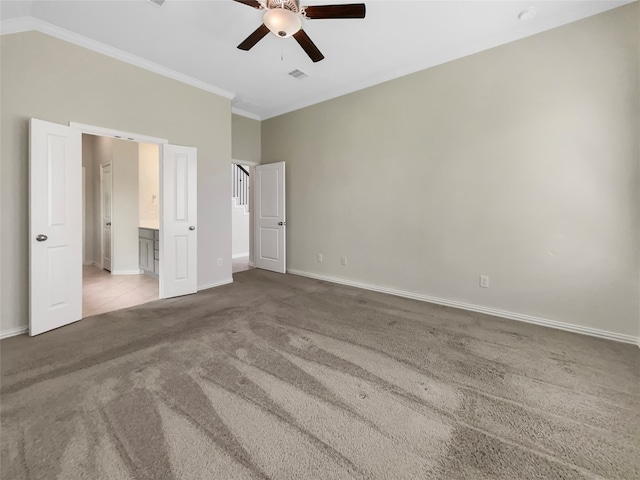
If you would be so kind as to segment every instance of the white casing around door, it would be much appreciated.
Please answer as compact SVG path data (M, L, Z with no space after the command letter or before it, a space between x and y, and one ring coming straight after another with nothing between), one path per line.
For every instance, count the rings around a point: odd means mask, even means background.
M256 166L254 185L255 192L254 199L255 236L254 247L254 260L256 268L269 270L280 273L286 273L286 215L285 192L285 162L276 163Z
M162 148L160 171L162 190L161 206L159 275L160 298L167 298L197 293L197 149L193 147L176 146L164 144Z
M30 290L29 335L33 336L80 320L82 315L82 139L80 130L31 118L30 125L30 211L29 230L30 262L29 278Z

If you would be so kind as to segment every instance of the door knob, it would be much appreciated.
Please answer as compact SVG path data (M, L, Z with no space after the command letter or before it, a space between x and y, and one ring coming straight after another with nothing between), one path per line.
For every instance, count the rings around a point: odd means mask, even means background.
M195 230L196 227L194 226L190 226L189 229L190 230L192 231Z
M42 242L47 240L48 238L48 236L43 234L40 234L36 236L36 239L38 242Z
M107 222L106 225L107 226L111 226L111 222Z
M279 224L277 225L281 226L286 225L286 222L281 222L283 221L277 223Z

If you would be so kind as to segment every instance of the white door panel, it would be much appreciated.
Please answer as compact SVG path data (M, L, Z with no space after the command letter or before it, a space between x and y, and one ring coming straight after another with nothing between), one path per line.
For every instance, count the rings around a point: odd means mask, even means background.
M31 118L30 127L30 301L29 334L33 336L79 320L82 316L82 195L81 132L72 128Z
M254 259L256 267L282 273L286 273L286 237L285 166L284 162L275 163L257 166L255 174L255 250Z
M161 178L163 194L160 231L160 298L168 298L197 292L197 148L168 145L164 145L161 166Z

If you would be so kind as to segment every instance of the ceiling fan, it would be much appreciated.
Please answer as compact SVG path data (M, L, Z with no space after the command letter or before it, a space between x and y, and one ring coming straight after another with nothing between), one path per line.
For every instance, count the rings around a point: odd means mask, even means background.
M254 46L270 31L275 35L282 38L293 36L314 63L324 59L323 55L302 28L303 19L334 19L365 18L365 4L324 5L300 7L299 0L267 0L264 4L257 0L233 0L257 9L265 9L266 11L263 17L263 24L238 45L238 49L248 51Z

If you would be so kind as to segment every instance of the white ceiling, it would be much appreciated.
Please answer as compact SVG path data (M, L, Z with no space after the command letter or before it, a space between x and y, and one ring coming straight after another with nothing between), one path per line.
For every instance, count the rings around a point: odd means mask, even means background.
M269 34L247 53L235 47L260 25L263 12L229 0L167 0L161 8L145 0L21 1L1 0L0 7L3 34L35 28L232 98L235 112L256 118L265 119L543 31L629 3L634 0L494 1L434 1L366 0L367 14L364 20L306 20L303 27L326 57L322 62L312 63L293 38L281 39ZM533 20L525 22L518 20L518 13L534 5L539 13ZM302 5L356 3L360 0L301 0ZM310 76L299 81L286 74L296 68L305 72Z

